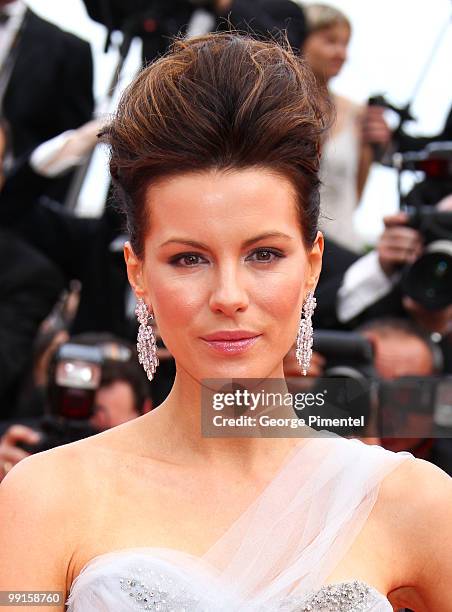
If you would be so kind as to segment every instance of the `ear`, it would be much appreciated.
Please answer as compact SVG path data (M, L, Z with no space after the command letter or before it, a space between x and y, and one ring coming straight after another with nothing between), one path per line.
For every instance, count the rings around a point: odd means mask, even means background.
M308 254L308 272L306 280L306 287L308 291L314 292L318 282L322 267L322 260L324 248L324 238L322 233L318 230L317 235L311 250Z
M126 242L124 246L124 256L126 264L129 283L134 291L137 298L145 298L146 290L144 282L143 263L135 254L130 243Z

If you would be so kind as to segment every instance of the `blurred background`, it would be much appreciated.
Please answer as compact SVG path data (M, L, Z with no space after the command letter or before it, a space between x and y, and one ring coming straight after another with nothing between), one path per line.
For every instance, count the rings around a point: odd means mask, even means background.
M345 12L353 26L348 59L341 72L332 83L333 90L361 103L376 93L384 93L395 105L403 105L410 100L432 52L436 47L436 54L414 99L412 108L416 121L407 125L407 132L414 134L436 134L444 124L452 97L452 86L450 60L452 56L452 37L450 31L438 42L439 35L451 22L451 0L437 0L427 3L423 0L412 0L408 3L401 0L382 0L378 2L363 2L359 0L332 0L329 4ZM115 51L104 54L103 49L107 29L89 19L82 0L66 0L64 4L46 0L28 0L28 4L38 14L89 41L92 47L95 66L95 97L103 96L115 63ZM392 213L398 209L396 175L391 169L375 166L371 171L355 221L357 227L370 243L374 243L383 226L382 219L384 215ZM138 40L130 59L133 67L140 61L140 44ZM410 185L410 178L406 178L406 185ZM313 4L307 0L304 4Z

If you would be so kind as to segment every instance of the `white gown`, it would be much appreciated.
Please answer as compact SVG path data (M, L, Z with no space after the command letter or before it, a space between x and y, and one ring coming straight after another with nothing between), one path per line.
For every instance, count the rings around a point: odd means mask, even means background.
M321 163L321 177L322 183L320 192L321 206L320 229L330 238L340 245L357 253L362 253L365 245L365 239L359 233L355 227L354 218L359 202L357 188L357 180L359 168L360 145L359 141L358 118L361 111L360 107L348 101L341 101L344 117L340 131L332 135L324 144Z
M130 548L101 554L88 562L73 582L66 604L69 612L120 612L143 610L166 612L325 612L393 612L387 597L372 586L352 577L344 582L327 583L328 579L363 527L377 499L380 484L387 475L405 461L415 459L409 452L394 453L375 445L369 445L323 432L317 436L304 440L293 449L278 472L250 506L201 558L173 549L148 547Z

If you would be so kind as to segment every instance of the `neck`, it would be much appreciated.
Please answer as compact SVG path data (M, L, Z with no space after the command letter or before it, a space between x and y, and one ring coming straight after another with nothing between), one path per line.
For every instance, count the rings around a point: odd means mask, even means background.
M205 385L194 379L186 372L178 369L174 385L170 394L163 404L146 415L149 425L162 447L160 451L174 462L189 463L202 462L212 465L221 463L224 469L228 464L235 469L242 467L248 470L254 465L259 465L267 459L277 461L299 443L300 431L279 427L270 431L268 427L259 426L259 416L266 415L276 418L297 418L288 402L280 404L279 397L289 398L281 364L271 375L261 380L246 381L237 381L240 387L227 385L223 379L216 389L214 384ZM213 417L236 417L242 414L256 419L256 427L213 426ZM225 406L221 409L214 410L214 398L218 398L220 393L223 398L226 393L230 396L234 394L236 406Z

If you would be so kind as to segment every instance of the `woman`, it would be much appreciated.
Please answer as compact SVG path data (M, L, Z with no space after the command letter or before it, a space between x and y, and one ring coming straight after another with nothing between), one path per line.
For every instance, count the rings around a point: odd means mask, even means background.
M331 93L336 110L336 119L332 130L323 148L322 163L322 178L323 186L321 196L324 232L329 237L346 248L361 253L365 242L353 227L353 216L363 192L373 157L372 148L363 138L362 131L363 108L344 97ZM308 33L302 50L305 58L313 70L318 81L323 87L328 88L330 80L338 75L347 57L347 51L351 33L351 25L347 17L339 10L324 4L309 4L304 7Z
M324 105L310 72L300 59L281 47L228 33L177 42L169 55L145 69L127 91L106 134L111 146L111 170L127 211L131 241L124 250L130 282L139 300L139 353L150 379L158 365L150 320L153 316L177 366L176 382L167 400L154 411L99 435L25 459L10 471L0 486L0 590L62 590L71 612L148 610L247 611L282 610L391 611L389 601L431 610L452 610L449 596L452 534L449 518L452 482L441 470L414 457L305 428L298 440L288 428L266 434L263 424L247 437L234 426L223 435L211 425L205 429L218 388L233 378L283 390L283 359L298 332L299 362L306 371L310 355L312 296L321 269L322 235L317 231L319 145L326 123ZM281 406L276 415L293 417L292 409Z

